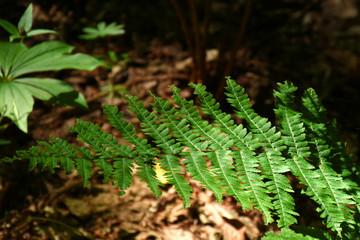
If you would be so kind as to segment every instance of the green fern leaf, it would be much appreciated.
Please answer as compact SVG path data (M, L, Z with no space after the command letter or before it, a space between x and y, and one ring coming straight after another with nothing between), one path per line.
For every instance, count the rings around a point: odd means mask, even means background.
M108 115L108 119L112 126L116 128L123 135L124 139L135 145L135 149L133 151L136 156L134 157L136 162L138 165L138 175L140 176L141 180L147 183L149 188L153 191L156 197L160 196L162 193L160 189L159 190L159 185L162 185L156 177L156 174L153 167L153 161L158 151L152 147L148 144L147 140L135 135L135 131L134 126L124 120L121 119L122 115L115 106L105 105L104 108L104 113Z
M279 83L279 90L274 92L276 99L276 107L275 112L280 124L280 130L284 134L285 143L288 147L288 152L289 156L288 161L291 169L294 175L299 177L301 182L308 187L303 191L311 197L320 205L318 211L322 212L321 217L326 218L327 226L341 233L341 223L346 220L351 221L351 215L345 210L350 210L341 203L353 203L350 200L351 197L346 195L341 189L345 189L341 183L341 179L332 173L327 167L325 161L317 169L305 159L311 155L308 141L306 139L305 128L301 118L302 114L296 110L296 106L294 102L294 92L298 89L289 82L283 84ZM316 155L320 156L319 161L324 161L322 157L327 151L321 151ZM319 144L318 141L313 144ZM315 147L319 151L319 147Z
M198 84L189 83L191 87L195 88L195 94L197 94L201 100L200 103L202 112L208 114L213 118L214 122L213 124L218 127L234 141L234 146L242 150L238 151L233 151L232 154L239 179L242 184L241 187L248 192L250 198L254 205L264 214L266 223L269 223L273 221L271 214L271 210L273 209L273 204L271 203L271 199L268 195L268 191L263 181L263 176L258 173L262 172L258 168L259 166L258 159L256 158L254 150L259 147L258 143L252 137L251 133L247 133L246 129L241 125L235 125L230 115L223 112L219 109L220 104L216 102L212 94L208 93L205 86Z
M303 105L304 121L310 141L309 141L312 153L312 158L310 158L318 167L324 182L328 194L334 202L341 213L344 221L350 224L354 224L352 213L355 212L348 206L356 203L353 200L359 199L359 188L350 180L349 187L346 181L343 180L342 176L333 170L332 166L334 161L333 158L338 159L339 155L337 154L331 154L331 148L327 143L332 141L325 132L332 132L327 130L325 123L327 123L325 108L320 103L316 94L313 89L308 89L304 94L302 99ZM355 191L355 194L349 194L348 189ZM350 168L348 163L347 165L344 169ZM343 160L339 159L339 163Z
M307 228L309 229L302 229L301 233L295 231L290 229L283 229L279 232L276 234L272 231L267 233L266 236L261 239L265 240L288 240L292 239L301 240L319 240L317 239L326 240L333 240L333 238L327 233L319 229L313 229Z
M29 170L31 170L38 166L43 170L47 168L52 172L54 172L54 169L59 167L58 162L60 160L66 172L69 173L74 167L74 161L76 164L76 168L78 172L83 178L84 185L89 183L89 179L92 174L92 161L94 157L87 149L70 145L67 141L59 138L53 138L49 143L45 142L38 142L39 146L34 146L27 150L22 150L18 151L14 157L5 159L7 161L11 162L14 160L29 159Z
M255 139L260 143L263 148L262 152L258 155L259 163L265 178L269 180L267 183L267 187L270 193L274 194L273 199L273 203L276 213L280 218L278 221L279 226L283 227L287 227L297 222L294 216L299 215L294 211L295 207L293 198L289 193L294 191L290 188L289 180L282 174L289 171L289 169L285 163L280 151L285 149L283 142L280 138L280 133L276 131L275 127L271 128L271 124L268 120L257 115L251 107L250 101L243 88L235 83L235 81L228 78L227 94L229 103L236 109L236 115L241 118L245 119L249 126L250 131L252 132Z
M233 145L233 141L230 139L217 128L213 126L206 121L202 120L197 109L193 105L192 101L187 101L179 95L179 90L173 86L172 86L174 102L180 107L179 111L190 124L192 127L191 131L201 139L207 142L210 149L214 150L207 153L212 164L212 171L220 181L225 190L229 195L234 196L244 209L252 209L251 202L248 193L239 187L240 183L236 176L235 168L232 164L231 156L225 154Z
M174 184L175 188L184 201L184 206L189 208L192 189L189 184L189 181L183 177L184 173L180 164L179 158L175 155L180 153L183 148L180 144L175 142L171 137L169 129L163 124L159 125L155 124L158 120L153 112L149 112L143 108L143 102L135 102L139 99L136 97L127 97L130 104L130 110L136 112L135 116L142 122L142 131L153 138L157 146L161 148L163 153L166 154L161 155L159 160L161 168L168 172L166 172L165 176L167 180L170 184Z
M304 92L304 95L302 99L305 122L310 130L311 137L314 137L318 142L319 152L318 159L323 158L327 159L320 164L332 167L335 172L343 178L342 181L347 187L347 191L354 198L359 213L360 209L360 190L357 183L360 182L359 174L360 170L358 166L354 165L352 159L345 151L345 145L337 140L340 139L335 122L332 124L327 120L325 107L321 103L314 90L310 88Z
M76 158L76 162L77 168L76 168L80 176L81 175L82 176L84 184L84 186L90 183L89 179L92 175L93 174L92 167L93 165L91 161L94 157L91 153L90 150L83 148L77 148L81 153L81 157Z
M113 165L115 170L113 176L114 181L114 185L119 186L120 190L119 194L122 195L126 193L122 190L124 190L130 187L132 179L133 174L132 172L133 164L133 160L131 159L118 157L114 159L114 163Z
M174 107L171 107L170 103L167 101L158 97L153 96L155 100L154 107L160 115L160 121L167 127L171 130L173 135L176 140L185 146L190 150L179 153L184 159L185 166L187 171L193 179L198 181L206 188L213 192L218 201L221 202L222 198L223 191L218 181L210 171L206 165L206 162L203 156L205 155L204 151L206 147L206 144L202 143L199 138L196 137L196 135L189 131L189 126L185 119L180 120L179 114Z
M54 148L50 151L53 152L57 158L61 160L61 165L64 169L65 173L68 174L71 172L71 169L75 169L74 161L75 160L78 154L67 141L65 141L59 138L54 138L49 142L52 144L47 144L39 143L39 145L41 145L45 146L48 150L52 148Z
M108 148L109 142L117 143L113 136L107 133L100 130L98 125L89 122L85 122L78 119L74 127L70 127L71 131L78 133L78 139L90 145L91 149L96 152L97 158L93 161L95 161L97 166L101 169L100 173L104 174L105 178L105 182L111 181L113 171L111 163L108 161L113 159L117 155Z

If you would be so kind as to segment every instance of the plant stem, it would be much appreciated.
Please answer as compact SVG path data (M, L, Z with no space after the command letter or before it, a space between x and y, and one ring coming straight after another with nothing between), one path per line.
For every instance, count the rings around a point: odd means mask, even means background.
M246 4L244 13L241 25L233 48L231 52L230 58L224 72L224 74L218 87L215 96L215 97L219 102L224 96L224 89L226 81L225 75L226 76L228 76L231 72L234 66L234 62L236 57L237 51L238 50L243 39L247 24L251 11L252 4L253 0L248 0Z

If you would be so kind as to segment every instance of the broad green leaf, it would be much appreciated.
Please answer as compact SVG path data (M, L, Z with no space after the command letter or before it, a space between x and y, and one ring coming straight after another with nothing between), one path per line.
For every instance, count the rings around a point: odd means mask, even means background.
M24 37L19 34L16 35L10 35L9 38L9 42L13 42L13 40L18 39L20 39Z
M69 85L63 81L55 79L45 78L20 78L13 81L24 87L23 88L28 90L33 96L39 99L44 101L48 101L53 104L60 104L66 106L73 106L87 108L87 104L84 96L76 91Z
M19 21L18 25L18 29L19 31L24 30L26 32L30 31L30 30L32 26L32 10L33 12L32 4L30 4L27 8L22 16Z
M18 35L18 28L17 30L16 26L9 22L5 20L1 19L0 20L0 26L4 28L6 31L12 35Z
M57 34L57 32L52 30L44 29L36 29L29 31L27 34L28 37L35 36L35 35L50 34Z
M16 63L17 58L21 57L21 55L28 49L22 44L18 43L0 42L0 83L3 79L3 78L8 76L9 75L13 65L15 61Z
M0 82L0 112L4 112L3 116L7 117L13 121L18 127L21 131L27 132L27 118L33 108L34 101L32 96L30 92L25 88L24 88L19 84L13 81L11 82Z
M27 50L15 63L12 68L11 77L14 78L20 76L24 74L35 72L56 70L69 69L78 69L91 71L92 70L101 64L101 62L94 58L90 56L83 54L79 53L71 55L69 54L73 49L74 47L58 41L51 41L49 42L44 42L34 46Z
M51 103L52 104L59 104L67 106L87 107L85 98L64 82L56 79L26 78L16 78L24 74L42 71L60 70L66 68L91 70L100 65L101 62L90 56L81 53L70 55L74 47L57 41L40 43L29 49L22 44L5 42L0 42L0 81L1 85L0 94L0 111L6 110L4 116L10 118L22 131L27 132L27 116L32 110L34 100L33 96Z

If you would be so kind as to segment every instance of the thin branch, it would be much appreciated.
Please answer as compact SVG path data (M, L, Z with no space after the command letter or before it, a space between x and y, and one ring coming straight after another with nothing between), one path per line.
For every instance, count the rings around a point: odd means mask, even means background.
M205 0L205 10L203 24L202 23L203 29L203 46L207 47L207 42L209 34L209 28L211 12L212 0Z
M202 82L206 80L205 75L205 50L203 45L202 44L202 38L198 19L196 6L195 4L195 0L189 0L188 3L189 3L190 17L193 28L194 40L195 53L194 58L195 65L198 68L193 70L196 72L196 82L202 83Z
M221 79L221 81L217 89L216 96L215 94L216 99L221 100L224 95L223 91L225 86L226 81L225 76L229 75L231 72L234 66L234 62L236 57L237 52L242 42L245 32L247 24L250 14L253 0L248 0L246 4L244 13L242 21L234 46L231 53L230 58L224 72L224 76L223 75Z
M193 42L191 38L191 34L187 24L186 19L180 6L178 0L170 0L173 6L180 21L182 30L183 30L185 36L185 40L188 46L191 56L193 56L195 55L194 46Z
M218 55L218 59L217 63L215 67L215 73L214 77L216 78L220 77L224 77L223 76L225 61L225 54L227 51L225 42L226 44L227 39L229 39L230 27L234 14L234 13L237 9L237 7L236 0L232 0L232 2L228 4L227 12L227 16L226 23L223 28L223 32L220 41L219 39L218 49L219 53Z

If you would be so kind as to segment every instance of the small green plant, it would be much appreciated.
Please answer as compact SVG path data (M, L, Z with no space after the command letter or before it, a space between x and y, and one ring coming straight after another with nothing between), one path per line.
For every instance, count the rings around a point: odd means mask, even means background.
M54 31L42 29L31 30L32 22L32 4L30 4L24 13L20 20L17 28L7 21L0 19L0 25L12 35L9 37L10 42L0 42L0 111L3 117L7 117L13 121L22 131L27 132L27 118L33 108L34 102L33 97L55 104L59 104L69 106L88 107L83 95L75 91L71 86L60 80L51 78L42 78L34 77L33 73L45 71L52 71L66 69L92 70L102 63L91 56L79 53L71 55L74 47L58 41L51 41L43 42L29 48L23 44L23 40L27 37L34 36L40 34L56 33ZM20 39L20 42L13 42L14 39Z
M88 40L93 39L100 38L104 38L109 36L113 36L125 34L124 25L117 25L116 22L113 22L108 25L107 26L105 22L101 22L97 24L97 28L88 27L82 28L85 33L85 34L79 36L80 38Z
M94 55L98 60L102 61L104 67L108 70L112 71L115 66L119 67L116 69L125 69L130 61L129 55L125 53L117 54L115 51L109 50L109 37L114 36L125 34L124 25L117 25L114 21L107 26L105 22L101 22L97 24L97 28L85 27L83 30L86 34L78 36L80 38L88 40L92 40L101 38L103 40L102 45L105 50L105 54L101 55ZM108 102L112 103L113 98L116 97L123 98L123 96L126 91L126 87L122 84L118 84L114 83L113 74L110 74L109 77L111 82L105 86L101 87L100 95L107 95Z
M102 46L105 48L107 55L100 55L96 56L99 60L103 61L104 66L109 70L115 65L119 65L123 68L125 67L124 64L128 63L129 59L128 55L124 53L119 55L114 51L109 50L109 37L114 36L121 35L125 33L124 26L123 24L117 25L115 21L106 26L106 22L101 22L97 24L97 28L85 27L83 30L85 34L79 36L79 38L89 40L100 39L98 38L105 39Z
M108 69L110 69L115 65L117 65L123 69L125 69L127 68L127 64L131 61L129 55L126 53L122 53L118 54L117 55L115 51L108 51L108 57L107 61L105 58L104 62L105 66L107 66Z
M128 93L127 87L123 84L114 84L110 83L100 88L101 91L100 91L99 95L104 96L106 96L108 102L111 102L115 98L123 99L125 94Z
M42 34L57 34L55 31L46 29L36 29L32 30L32 14L33 10L32 8L32 4L30 4L20 19L17 27L11 23L3 19L0 19L0 26L4 28L9 34L10 32L9 41L11 42L15 39L19 39L23 40L24 38Z
M315 236L332 237L323 230L306 227L290 229L297 225L299 213L295 210L294 191L288 175L294 176L302 186L301 193L314 201L326 227L336 232L338 237L344 239L359 239L359 222L354 220L359 216L360 198L358 168L352 162L351 157L346 154L344 145L340 142L335 124L328 121L325 108L321 104L314 90L310 88L303 93L301 104L295 104L295 93L297 89L291 82L279 83L279 89L274 91L275 103L275 112L279 125L274 127L269 120L258 115L253 109L245 90L228 77L226 90L227 100L235 109L236 116L246 121L246 126L241 124L237 125L230 115L222 111L212 95L201 84L190 84L195 90L200 102L200 110L194 105L193 101L188 101L180 96L180 90L172 85L174 106L168 101L152 95L155 100L152 111L145 109L137 97L127 96L130 108L141 123L141 128L147 137L141 138L135 132L134 126L121 118L122 114L115 106L105 105L104 111L109 121L131 145L122 145L110 134L102 131L98 125L78 120L70 130L78 134L78 139L86 144L90 148L73 146L65 140L56 137L49 142L39 142L39 146L34 146L27 150L18 151L14 157L2 159L8 162L24 159L30 159L30 169L40 166L43 170L47 168L52 172L61 165L68 174L74 168L83 178L84 184L88 184L93 171L93 163L98 167L106 182L110 181L119 187L121 195L130 185L135 167L139 176L157 196L161 196L160 183L154 170L157 163L166 171L165 176L168 183L173 185L184 202L184 207L190 207L193 190L186 175L197 181L205 188L213 192L219 203L225 193L234 197L244 210L256 208L262 212L266 225L275 222L282 230L279 237L290 236L301 239L319 239ZM208 115L212 118L211 123L201 117L200 112ZM266 239L277 239L274 233L269 232ZM152 138L152 145L146 138Z

